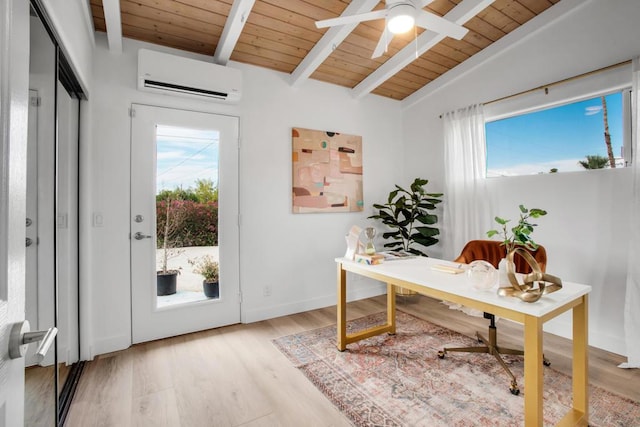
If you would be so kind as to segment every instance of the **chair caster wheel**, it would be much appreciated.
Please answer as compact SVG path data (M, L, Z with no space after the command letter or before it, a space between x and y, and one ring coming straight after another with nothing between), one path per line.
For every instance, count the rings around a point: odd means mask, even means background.
M549 366L551 365L551 362L547 360L543 360L543 365L548 367Z
M512 383L509 388L509 392L510 390L511 394L516 395L516 396L520 394L520 391L517 385L518 384Z
M444 359L445 355L445 352L443 351L439 351L438 354L438 358L440 359Z

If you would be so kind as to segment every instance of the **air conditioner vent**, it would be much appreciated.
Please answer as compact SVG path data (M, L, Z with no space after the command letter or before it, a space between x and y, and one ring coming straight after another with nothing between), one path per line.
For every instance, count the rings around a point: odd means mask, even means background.
M232 103L240 100L241 94L242 75L240 70L202 61L176 56L140 48L138 55L138 89L182 96L212 99Z

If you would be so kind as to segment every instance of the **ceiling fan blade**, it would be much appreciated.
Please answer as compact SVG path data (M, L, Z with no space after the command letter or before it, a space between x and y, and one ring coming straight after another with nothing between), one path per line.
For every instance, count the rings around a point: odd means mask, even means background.
M391 41L394 35L385 27L385 28L373 53L371 58L374 59L380 57L385 52L388 45Z
M344 16L318 21L315 23L317 28L322 28L339 25L351 24L378 19L384 18L388 12L384 9L379 10L360 14Z
M458 40L462 39L467 33L469 30L461 26L436 15L424 11L416 15L416 25L423 28L451 37Z

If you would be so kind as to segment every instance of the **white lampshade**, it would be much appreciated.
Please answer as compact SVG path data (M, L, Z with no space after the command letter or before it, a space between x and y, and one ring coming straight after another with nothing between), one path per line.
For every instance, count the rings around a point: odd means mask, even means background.
M415 7L411 4L405 3L393 6L389 11L387 19L387 27L390 32L394 34L401 34L410 30L415 25Z

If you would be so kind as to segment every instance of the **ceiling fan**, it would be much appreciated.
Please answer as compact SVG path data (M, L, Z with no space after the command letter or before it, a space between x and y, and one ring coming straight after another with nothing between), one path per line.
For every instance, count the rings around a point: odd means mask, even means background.
M394 35L405 33L416 26L436 32L459 40L466 35L468 29L422 9L434 0L385 0L385 9L378 10L354 15L348 15L316 22L316 27L320 28L357 23L384 18L386 22L385 29L373 53L372 58L376 58L382 55Z

